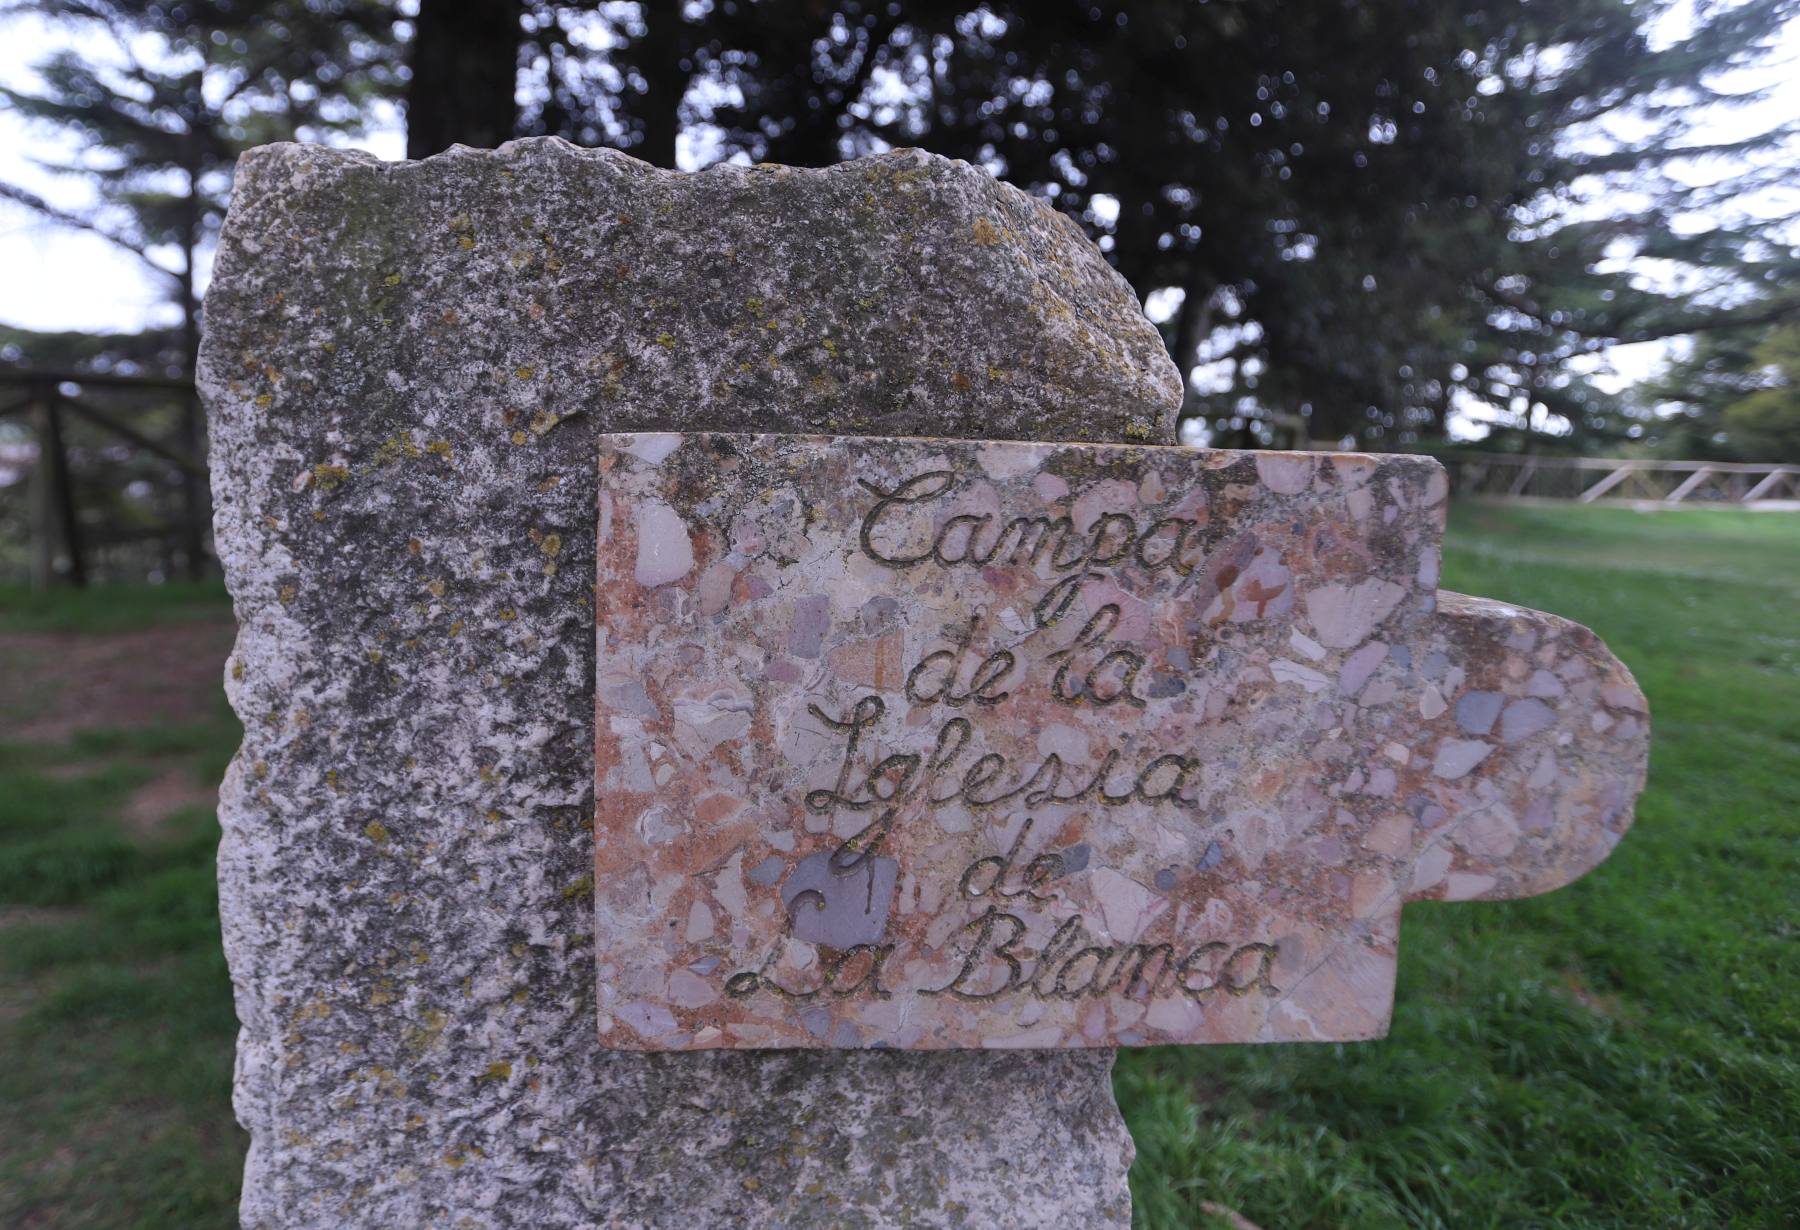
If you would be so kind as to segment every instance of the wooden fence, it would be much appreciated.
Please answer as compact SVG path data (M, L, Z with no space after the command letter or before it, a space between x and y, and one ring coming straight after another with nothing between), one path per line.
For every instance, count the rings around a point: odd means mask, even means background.
M1752 506L1800 503L1800 465L1545 456L1514 454L1447 453L1441 457L1451 476L1452 490L1458 496L1503 499L1541 499L1587 503L1608 502L1666 505L1710 503Z
M29 573L33 588L85 584L96 574L95 562L128 555L133 563L109 569L121 573L205 576L209 566L208 532L210 516L202 414L190 379L0 370L0 419L22 419L33 443L28 485ZM83 469L105 463L113 453L162 463L139 481L147 488L131 507L137 514L128 521L108 516L106 508L84 507L79 492ZM85 447L70 439L78 424L84 437L105 443ZM165 420L160 433L143 423L149 417Z

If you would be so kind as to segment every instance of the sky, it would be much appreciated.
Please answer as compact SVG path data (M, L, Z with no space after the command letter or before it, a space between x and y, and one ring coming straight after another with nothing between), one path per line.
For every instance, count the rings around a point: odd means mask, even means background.
M100 238L56 226L11 203L0 202L0 322L40 330L65 329L127 331L174 319L174 311L136 257L120 252ZM1771 97L1761 104L1707 115L1694 137L1709 142L1729 140L1781 123L1800 124L1800 21L1789 25L1769 65L1727 82L1734 89L1772 85ZM0 103L0 181L29 190L62 207L79 208L90 200L87 188L78 180L43 170L37 160L66 161L76 152L69 138L33 126ZM67 28L28 14L0 19L0 85L31 92L37 83L31 66L72 41ZM1655 342L1614 348L1594 358L1602 386L1615 389L1653 374L1680 343ZM390 160L404 156L404 133L397 113L391 113L368 136L348 143ZM1660 24L1658 36L1678 37L1690 11L1678 6ZM1761 203L1765 207L1800 208L1800 176L1795 186ZM84 54L107 56L112 49L96 38L77 45ZM1709 174L1732 175L1732 165L1714 165ZM1602 199L1592 203L1601 212L1622 202ZM1700 217L1692 225L1702 229L1717 220ZM1641 275L1656 279L1660 271L1646 266Z

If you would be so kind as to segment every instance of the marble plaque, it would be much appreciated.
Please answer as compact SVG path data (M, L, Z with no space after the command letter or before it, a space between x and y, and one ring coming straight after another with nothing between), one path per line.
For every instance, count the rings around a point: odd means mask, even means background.
M1418 457L968 441L688 433L601 436L598 524L595 893L600 1042L620 1049L1066 1047L1365 1039L1384 1034L1391 1014L1401 904L1409 900L1519 897L1561 886L1602 860L1627 828L1647 757L1647 707L1627 671L1589 631L1552 616L1438 591L1446 480L1438 463Z

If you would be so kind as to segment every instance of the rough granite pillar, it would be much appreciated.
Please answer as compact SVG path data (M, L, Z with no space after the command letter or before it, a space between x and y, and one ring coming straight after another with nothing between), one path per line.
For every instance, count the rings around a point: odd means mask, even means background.
M247 734L222 790L222 921L241 1023L235 1109L252 1136L242 1203L245 1226L1125 1226L1130 1144L1110 1093L1110 1053L610 1053L597 1045L592 941L593 604L597 432L657 428L1169 442L1181 383L1130 290L1070 222L969 166L910 151L822 170L722 167L684 177L614 154L537 139L399 164L297 144L260 148L243 159L208 301L199 380L210 411L217 539L241 627L227 686Z

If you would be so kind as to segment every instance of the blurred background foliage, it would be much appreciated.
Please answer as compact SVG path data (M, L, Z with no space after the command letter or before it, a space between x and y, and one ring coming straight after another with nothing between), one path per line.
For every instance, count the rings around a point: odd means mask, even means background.
M1800 126L1749 119L1798 0L1310 0L1131 0L1121 3L725 0L558 3L518 0L0 0L0 18L34 21L66 36L35 64L30 87L0 90L0 103L62 140L56 172L91 184L91 208L64 209L18 186L0 185L0 204L96 235L139 260L169 296L171 326L148 335L75 337L10 330L0 341L0 365L63 372L188 374L203 322L198 299L240 151L277 138L352 143L403 133L409 156L545 133L692 170L725 159L817 165L908 144L982 165L1078 220L1140 294L1188 380L1187 438L1240 446L1434 448L1476 436L1484 449L1783 461L1800 456L1800 251L1795 177ZM1617 346L1671 341L1674 360L1648 381L1610 379L1605 357ZM199 449L198 412L173 414L176 442Z

